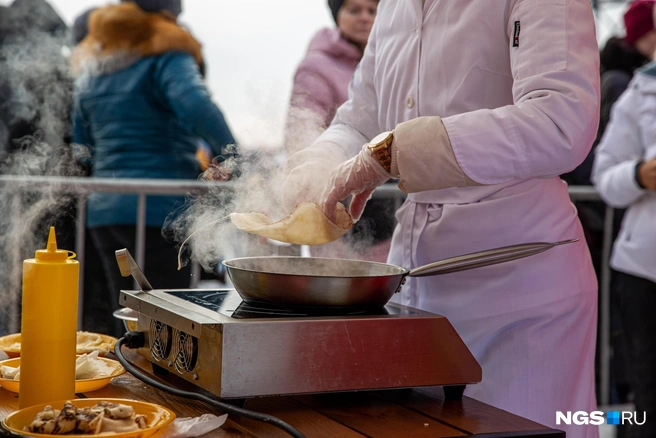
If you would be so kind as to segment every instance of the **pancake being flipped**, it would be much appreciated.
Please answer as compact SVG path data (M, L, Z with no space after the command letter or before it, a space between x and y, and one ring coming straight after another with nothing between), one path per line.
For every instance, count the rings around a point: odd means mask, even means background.
M334 241L343 236L354 224L352 218L342 203L338 203L336 209L336 224L329 220L319 205L313 202L302 202L290 214L281 220L275 221L260 213L232 213L230 217L233 224L238 228L249 233L292 244L303 245L320 245Z

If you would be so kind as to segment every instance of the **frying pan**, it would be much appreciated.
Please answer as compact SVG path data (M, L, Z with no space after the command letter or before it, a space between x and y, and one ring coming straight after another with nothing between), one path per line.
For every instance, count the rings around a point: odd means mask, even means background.
M262 302L305 307L379 307L385 305L395 293L399 292L407 276L418 277L444 274L497 264L526 257L543 252L557 246L575 242L579 239L572 239L553 243L537 242L502 247L458 256L438 261L410 270L390 264L355 260L303 257L281 257L277 256L237 258L223 261L234 286L245 302Z

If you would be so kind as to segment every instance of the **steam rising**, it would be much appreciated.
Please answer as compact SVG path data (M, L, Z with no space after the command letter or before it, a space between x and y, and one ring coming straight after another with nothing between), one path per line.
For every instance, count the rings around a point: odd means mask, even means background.
M322 126L323 122L323 117L316 112L296 106L293 106L289 109L285 133L285 149L289 155L307 147L311 144L318 138L325 128Z
M17 0L11 8L0 7L0 173L4 175L81 176L84 171L76 164L69 144L71 96L73 87L68 60L64 55L67 50L68 36L52 9L39 0ZM34 251L45 246L48 228L63 217L72 218L75 193L64 194L53 190L27 191L3 187L0 191L0 272L0 334L19 331L19 313L23 260L34 257ZM281 205L279 192L285 177L282 171L288 155L264 150L252 152L242 150L238 162L229 160L227 166L239 166L242 176L234 181L234 190L226 191L221 183L205 195L189 197L184 209L170 216L162 233L180 243L194 231L233 212L260 212L275 220L288 215ZM274 243L238 230L228 222L207 227L192 238L186 254L187 260L192 256L199 261L205 270L212 270L221 259L277 254L290 255L299 249ZM321 133L320 118L310 112L296 109L290 113L285 143L287 152L291 153L308 146ZM342 241L313 249L313 255L358 258L360 250ZM321 189L326 182L319 174L311 180ZM57 228L58 242L63 249L74 249L63 245L62 228ZM10 19L7 11L17 6L18 15ZM176 260L171 260L170 268L175 269Z
M285 140L285 152L258 151L254 152L243 151L244 155L238 158L241 176L232 182L235 191L227 191L218 181L215 188L205 195L189 198L184 208L172 215L165 225L165 235L171 232L176 242L181 243L193 233L200 230L189 239L184 250L183 263L189 262L190 258L196 259L207 272L212 271L220 261L236 257L273 255L298 255L298 248L286 245L240 231L224 218L233 212L248 213L255 212L263 214L276 221L290 214L282 207L280 190L285 179L284 166L289 154L309 146L323 130L320 124L320 118L313 112L296 108L290 111ZM361 258L370 246L372 239L367 226L361 228L357 241L353 240L348 244L344 239L312 248L312 256L348 258ZM310 181L320 193L327 181L321 174ZM237 166L234 161L230 165Z
M220 182L214 183L216 187L201 196L190 197L182 210L171 216L164 225L165 233L172 233L174 240L180 243L195 231L214 221L219 221L232 212L261 212L270 217L281 217L285 215L278 201L279 197L278 190L282 182L282 158L278 156L266 156L261 152L255 152L248 156L239 158L241 177L234 181L234 190L226 190ZM188 263L190 251L206 271L211 271L220 259L225 259L245 254L254 255L265 255L267 248L259 238L239 231L227 221L223 221L213 226L207 226L189 240L185 259ZM231 158L227 165L237 165Z
M70 131L69 114L72 84L68 74L68 62L61 52L67 41L65 27L56 33L52 30L60 25L50 8L43 9L37 1L16 1L16 7L4 8L1 12L7 19L11 8L13 20L0 20L0 170L2 175L32 175L55 176L78 175L82 172L74 163L70 147L65 143ZM31 191L3 188L0 192L0 280L2 286L0 290L0 334L19 330L18 321L22 276L22 260L34 257L34 251L46 245L48 225L57 225L57 219L72 214L70 207L73 196L50 191Z

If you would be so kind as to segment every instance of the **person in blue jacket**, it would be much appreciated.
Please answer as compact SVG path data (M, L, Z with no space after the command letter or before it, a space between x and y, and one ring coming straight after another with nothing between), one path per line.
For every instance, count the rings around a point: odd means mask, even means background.
M88 33L75 49L72 56L72 68L76 78L73 112L73 143L85 146L86 155L80 156L91 165L91 178L143 178L196 179L201 171L196 155L199 138L204 140L223 164L224 174L234 175L235 140L219 108L213 102L201 77L202 61L200 44L175 21L181 10L181 0L139 0L105 6L94 10L88 17ZM99 254L107 279L106 291L87 291L85 301L93 300L94 314L107 314L118 308L119 289L132 289L132 279L121 277L116 263L114 250L126 247L134 252L137 195L94 193L87 200L87 226L95 249ZM190 268L177 271L176 248L162 236L167 233L162 227L168 215L185 201L181 196L148 196L146 204L146 246L144 271L155 288L184 288L190 285ZM115 328L115 334L120 334L120 325ZM85 314L85 319L94 316Z

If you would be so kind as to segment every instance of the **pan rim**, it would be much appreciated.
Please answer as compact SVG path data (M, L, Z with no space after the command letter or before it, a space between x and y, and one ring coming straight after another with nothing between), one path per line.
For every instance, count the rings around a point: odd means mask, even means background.
M249 257L239 257L221 261L221 263L228 268L241 271L271 275L282 275L287 276L291 275L298 276L318 278L372 278L396 276L406 276L410 271L407 269L396 265L379 262L354 259L319 257L282 256L281 256L253 256ZM324 260L346 262L354 262L372 265L379 265L385 267L397 269L402 272L396 273L369 275L339 275L305 274L298 274L275 272L264 270L249 269L228 264L231 262L246 260L255 260L257 259L279 259L283 260L296 259L301 259Z

